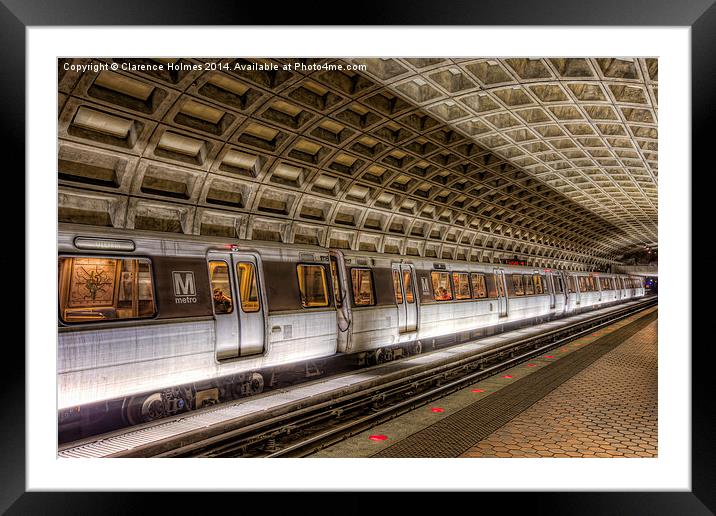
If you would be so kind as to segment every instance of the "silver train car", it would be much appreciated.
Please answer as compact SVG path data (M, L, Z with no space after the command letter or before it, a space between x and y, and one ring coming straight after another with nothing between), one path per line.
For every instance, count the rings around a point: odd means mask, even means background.
M133 424L262 391L267 380L288 365L340 355L350 355L365 363L378 363L421 351L425 345L462 335L463 341L477 330L533 319L543 319L645 295L641 278L599 273L577 273L528 267L462 262L266 242L228 241L224 239L60 225L58 237L58 416L60 428L86 424L111 411L119 413L125 424Z

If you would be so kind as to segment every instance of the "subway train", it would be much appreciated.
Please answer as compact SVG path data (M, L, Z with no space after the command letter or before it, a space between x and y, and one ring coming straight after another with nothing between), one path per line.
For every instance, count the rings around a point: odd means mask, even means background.
M126 425L139 423L262 391L287 366L340 355L354 357L360 363L379 363L418 352L442 339L471 337L475 331L530 319L540 320L645 295L641 278L610 274L569 272L531 267L488 264L264 242L116 230L61 224L58 233L58 418L60 429L88 425L109 413L120 416Z

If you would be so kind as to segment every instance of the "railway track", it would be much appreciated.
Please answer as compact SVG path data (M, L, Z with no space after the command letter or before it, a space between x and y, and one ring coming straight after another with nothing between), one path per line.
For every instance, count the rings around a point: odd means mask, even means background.
M305 457L333 444L458 390L594 331L656 305L657 297L551 331L487 350L476 355L432 368L358 392L353 393L318 404L304 407L245 427L237 428L226 433L194 441L156 454L155 457Z
M241 402L221 405L63 445L58 450L58 457L302 457L411 410L588 333L657 304L658 298L652 297L571 317L566 320L551 322L388 363L266 394Z

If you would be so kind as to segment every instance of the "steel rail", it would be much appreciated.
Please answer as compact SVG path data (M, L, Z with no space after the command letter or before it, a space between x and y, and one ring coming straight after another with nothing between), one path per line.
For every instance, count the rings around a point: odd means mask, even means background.
M581 337L593 331L656 305L658 301L656 296L627 307L503 345L445 364L363 390L271 418L221 434L198 440L155 455L157 457L200 456L225 456L235 454L244 454L278 437L294 435L302 430L321 423L328 419L335 423L336 418L343 418L369 405L375 412L355 419L324 432L314 433L307 438L264 456L272 457L293 456L305 456L318 450L445 395L482 378L491 375L567 342ZM486 363L505 357L509 358L485 369ZM408 400L393 401L404 395L412 395ZM385 408L376 408L380 403L393 403ZM421 388L425 389L427 384L428 391L417 393ZM521 353L526 348L532 349Z
M392 419L423 405L452 393L471 384L493 375L568 342L575 340L593 332L597 329L612 325L616 322L652 307L655 303L646 303L642 305L633 306L609 319L563 338L506 360L488 368L469 374L445 384L438 386L427 392L417 395L410 399L398 402L390 406L339 426L321 434L315 435L309 438L267 455L268 458L281 457L304 457L343 440L376 425ZM587 324L590 320L582 322Z

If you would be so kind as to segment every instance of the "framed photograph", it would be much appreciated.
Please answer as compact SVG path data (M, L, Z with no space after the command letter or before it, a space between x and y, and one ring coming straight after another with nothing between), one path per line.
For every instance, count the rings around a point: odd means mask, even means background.
M691 169L709 152L716 70L716 9L709 0L685 3L631 1L576 5L561 0L543 4L444 6L405 3L355 6L358 26L351 20L330 20L317 8L317 19L253 4L239 15L227 1L211 8L167 2L97 6L81 0L62 6L6 1L0 8L0 33L4 34L2 87L7 149L25 149L13 193L26 192L26 349L13 345L6 358L27 367L7 367L2 449L5 474L0 506L7 514L129 511L143 502L135 491L349 491L359 509L366 491L458 491L482 494L512 490L521 509L547 503L554 513L708 514L715 510L712 431L707 346L692 344L692 313L706 317L691 290ZM416 111L455 130L450 147L470 160L471 145L494 146L506 164L575 197L615 232L578 252L590 256L592 270L607 270L609 238L662 248L662 312L659 324L658 453L643 459L470 459L311 459L261 460L64 459L58 456L58 360L58 303L53 288L57 272L58 222L189 235L298 242L407 255L412 244L420 256L457 260L471 248L442 234L440 248L410 236L421 198L420 176L427 182L425 198L446 209L430 216L449 233L465 203L452 178L434 178L438 170L454 171L453 163L419 158L419 146L441 145L439 138L405 120ZM84 259L93 269L72 269L70 306L111 305L115 290L138 293L130 309L152 315L167 301L191 304L199 284L185 264L167 276L165 292L154 291L150 274L117 273L101 260ZM475 288L488 295L494 284L436 271L434 277L417 276L410 297L439 289L442 300L469 299ZM527 247L499 244L473 260L510 265L571 266L569 252L552 261L533 259ZM635 185L615 195L619 179L608 185L578 171L588 159L607 170L615 159ZM294 69L330 63L359 67L341 84L326 82L321 69ZM359 291L370 307L380 300L378 277L363 274ZM581 128L567 105L547 99L562 92L595 123ZM311 282L318 309L328 304L327 275ZM547 286L526 276L525 288L506 283L504 289L533 295ZM411 152L382 153L400 138L415 139ZM352 195L355 211L337 214L330 207ZM582 291L601 290L603 283L586 276L577 283ZM539 116L557 120L565 135L557 138ZM235 295L233 317L251 315L251 311ZM387 191L380 176L384 177L409 185ZM92 154L93 167L83 168L75 156ZM393 93L358 98L359 88ZM259 62L278 68L263 74L252 69ZM622 194L632 210L608 203ZM591 135L608 143L603 150L589 144ZM588 239L600 233L588 224L581 225ZM360 219L361 231L351 231L349 218ZM278 87L281 98L265 103ZM492 110L491 98L507 109ZM233 74L226 66L248 66ZM249 186L261 181L260 196ZM386 231L374 239L371 227ZM200 399L213 401L208 389Z

